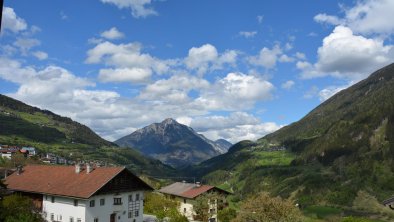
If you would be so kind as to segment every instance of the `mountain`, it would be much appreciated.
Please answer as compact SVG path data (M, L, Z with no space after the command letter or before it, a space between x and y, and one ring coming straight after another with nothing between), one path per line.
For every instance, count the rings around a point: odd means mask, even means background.
M173 173L174 169L161 163L160 161L145 157L138 151L134 149L124 149L117 147L117 145L102 138L86 126L74 121L69 118L60 116L49 111L30 106L17 100L11 98L0 94L0 144L4 144L20 146L33 146L42 152L50 152L69 159L91 160L95 160L109 163L125 165L136 173L153 175L160 174L164 175Z
M169 118L160 123L154 123L136 131L131 134L116 140L115 143L123 147L134 147L143 153L154 158L158 159L167 164L178 167L198 163L202 161L226 152L229 146L229 142L220 141L218 142L214 142L197 133L191 128L185 125L181 124L170 118Z
M200 176L205 181L233 190L240 199L246 196L263 190L268 191L275 195L292 198L302 205L318 204L341 206L348 210L359 212L361 208L365 213L378 214L381 206L379 202L394 195L394 63L377 71L364 80L338 93L321 104L300 120L262 138L255 142L249 141L243 141L232 146L227 153L213 158L187 170L184 174ZM376 204L377 208L373 209L369 208L368 204Z

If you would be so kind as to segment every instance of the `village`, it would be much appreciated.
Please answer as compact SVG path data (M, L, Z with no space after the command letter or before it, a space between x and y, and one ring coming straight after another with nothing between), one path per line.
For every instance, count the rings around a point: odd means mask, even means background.
M46 221L86 222L91 221L97 222L101 221L122 222L130 221L135 222L148 222L159 221L156 215L144 214L144 201L146 195L158 195L171 201L176 204L176 208L183 221L199 221L202 215L198 215L193 207L199 197L204 196L210 196L207 200L207 210L204 214L210 222L218 222L218 211L227 206L225 196L232 194L215 186L203 184L199 182L191 183L184 181L173 183L156 190L124 167L114 166L105 166L92 162L84 163L64 159L54 154L39 154L34 147L22 147L1 145L1 158L12 160L18 155L25 159L33 158L38 160L40 164L17 165L9 168L5 167L0 168L0 178L7 187L0 190L0 200L12 195L20 195L31 200L34 205L34 210ZM161 218L165 221L172 218Z

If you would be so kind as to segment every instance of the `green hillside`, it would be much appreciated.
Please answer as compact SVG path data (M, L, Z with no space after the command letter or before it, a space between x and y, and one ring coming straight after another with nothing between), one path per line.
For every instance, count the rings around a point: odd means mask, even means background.
M140 152L130 148L120 148L115 144L103 139L86 126L72 120L72 119L60 116L49 111L30 106L19 101L0 94L0 144L4 144L22 146L35 146L39 151L53 153L70 159L79 160L91 160L124 165L136 173L140 174L157 175L165 175L174 173L174 169L163 164L159 161L143 156Z
M275 195L292 198L303 206L320 205L335 207L342 209L345 214L352 214L368 216L376 216L390 220L392 213L381 206L380 201L394 195L394 80L394 65L390 65L374 73L370 77L335 95L320 105L299 121L283 128L255 142L245 141L239 143L232 147L228 153L206 161L186 172L202 176L205 181L219 184L224 187L231 188L237 194L236 201L262 190L268 191ZM287 150L276 150L281 147Z

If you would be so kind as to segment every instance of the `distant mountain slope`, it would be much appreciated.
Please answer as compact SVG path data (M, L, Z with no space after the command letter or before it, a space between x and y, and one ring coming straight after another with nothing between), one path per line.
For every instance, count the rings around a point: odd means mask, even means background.
M17 100L11 98L0 94L0 144L4 144L21 146L28 145L33 146L43 152L50 152L69 159L92 160L102 161L109 163L125 165L137 174L160 175L170 175L175 173L174 169L156 160L146 157L136 150L127 148L120 148L115 144L105 140L92 131L90 128L68 118L60 116L49 111L30 106Z
M155 123L138 130L127 136L118 139L115 143L124 147L134 147L145 154L160 160L165 163L175 166L180 166L194 164L220 154L226 151L226 146L229 144L222 141L217 144L201 135L196 133L193 129L184 125L180 124L174 120L169 118L160 123Z
M270 191L275 195L290 196L303 204L331 204L352 207L356 198L360 201L359 191L364 191L378 200L382 200L394 194L394 63L377 71L366 79L338 93L317 107L299 121L283 128L255 142L243 141L233 146L227 153L203 162L184 173L200 176L212 183L221 184L234 190L240 197L263 190Z
M15 133L37 141L50 142L47 140L60 142L62 141L86 144L97 146L115 146L117 145L103 139L86 126L74 121L69 118L60 116L49 111L30 106L19 101L0 94L0 120L2 124L0 127L0 134L11 134Z

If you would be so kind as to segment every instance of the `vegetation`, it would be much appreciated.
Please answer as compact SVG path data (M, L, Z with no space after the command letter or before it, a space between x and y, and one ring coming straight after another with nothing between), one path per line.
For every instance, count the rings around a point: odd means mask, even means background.
M269 222L275 222L279 221L284 222L299 222L303 221L302 214L292 201L284 200L279 197L271 198L268 193L262 193L255 195L248 199L243 202L237 216L232 222L241 222L245 221L252 222L258 222L262 221Z
M44 221L39 213L39 210L34 207L33 202L29 198L18 195L10 195L12 196L7 196L1 201L0 212L0 221L9 222L42 222Z
M211 212L210 209L215 205L218 210L222 210L225 206L226 202L226 200L224 196L215 192L208 192L210 193L205 193L197 197L193 206L193 208L196 214L195 220L202 221L208 221L210 217L211 218L213 214L217 214L217 212Z
M148 193L145 198L144 207L144 213L155 215L159 221L164 221L165 218L169 218L169 222L188 222L187 218L180 214L178 210L179 204L179 203L175 201L165 197L164 195L157 193Z
M218 185L232 190L235 195L232 201L237 202L243 202L246 196L265 190L273 195L292 199L305 208L312 206L326 207L336 209L341 212L335 216L348 215L354 215L367 218L379 218L383 221L392 221L394 217L380 203L394 194L394 101L391 97L394 93L394 64L378 71L366 79L335 95L313 110L301 120L283 128L255 142L243 141L235 145L225 154L206 161L186 172L196 172L204 182ZM326 219L331 215L317 214ZM377 207L369 207L369 203ZM285 148L285 151L276 148Z
M162 175L160 176L172 175L176 170L163 164L159 161L146 157L134 149L130 148L121 148L114 144L105 140L100 137L87 127L68 118L57 115L49 111L29 106L21 102L0 94L0 144L4 144L20 146L31 146L36 147L39 151L53 153L64 158L74 160L95 161L99 161L103 163L123 165L127 167L136 174L143 175Z

